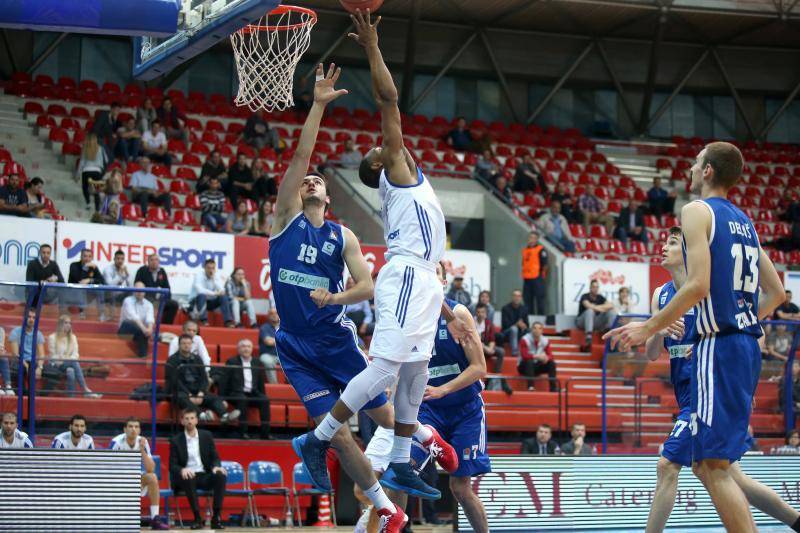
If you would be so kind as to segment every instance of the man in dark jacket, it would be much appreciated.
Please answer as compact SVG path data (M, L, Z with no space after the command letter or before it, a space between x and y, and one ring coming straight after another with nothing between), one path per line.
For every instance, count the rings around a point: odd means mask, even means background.
M224 397L242 413L240 420L240 431L243 438L249 438L247 433L248 427L247 412L249 405L254 405L259 409L260 421L260 439L270 439L270 402L265 393L265 369L259 358L253 358L253 343L248 339L241 339L237 347L238 355L232 357L226 361L226 377L224 382L221 386Z
M171 291L171 289L168 276L164 269L160 267L160 260L157 254L151 254L147 260L147 264L140 267L136 273L134 282L142 282L146 288L164 288ZM178 303L174 300L170 298L165 302L162 318L162 323L172 324L179 307ZM146 296L157 305L152 295Z
M109 110L99 111L96 115L94 123L90 132L96 134L99 141L104 147L109 160L113 159L113 152L117 142L117 133L116 126L121 108L119 102L112 102L110 106Z
M198 409L207 409L207 411L201 411L199 417L201 421L212 421L214 412L224 423L237 419L240 413L237 409L227 414L223 401L209 391L209 383L203 360L192 350L193 340L192 335L182 334L179 339L179 350L167 360L165 371L165 380L168 394L181 410L190 407Z
M72 284L89 285L106 285L105 281L101 272L93 260L93 253L91 249L83 249L80 256L80 260L70 264L68 279L68 283ZM71 299L79 308L81 320L85 318L85 308L89 299L95 299L98 308L100 321L105 321L104 294L102 291L76 290L70 292Z
M31 282L53 282L64 283L64 279L58 264L51 259L52 253L52 247L48 244L44 243L40 245L39 258L29 261L26 271L26 281ZM54 290L46 292L45 303L51 303L57 299L59 291Z
M644 217L644 210L639 201L635 199L630 199L628 206L622 208L617 218L613 236L626 244L629 238L647 243L648 241L648 234L645 226Z
M518 357L519 353L519 339L528 331L528 309L523 302L523 293L519 290L512 291L512 300L502 308L501 326L503 331L503 337L510 343L513 357Z
M560 453L559 445L552 439L552 430L550 425L546 424L540 424L537 430L536 437L525 439L522 442L521 454L542 455L554 455Z
M211 432L197 428L198 418L196 408L190 407L183 411L181 420L184 430L170 438L169 470L171 486L176 493L182 492L186 495L194 515L194 521L190 529L202 529L204 525L198 502L197 489L211 490L213 494L213 513L211 523L211 529L224 529L221 518L226 484L226 472L222 467Z

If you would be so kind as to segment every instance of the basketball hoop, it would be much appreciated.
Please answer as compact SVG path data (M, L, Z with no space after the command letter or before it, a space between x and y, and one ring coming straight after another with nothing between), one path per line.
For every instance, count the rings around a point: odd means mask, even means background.
M310 9L287 5L280 6L263 16L257 23L248 25L231 34L230 38L234 55L240 87L234 103L239 106L246 106L253 111L260 109L271 111L275 109L283 110L294 104L292 95L294 71L301 57L309 47L311 30L317 20L316 13Z

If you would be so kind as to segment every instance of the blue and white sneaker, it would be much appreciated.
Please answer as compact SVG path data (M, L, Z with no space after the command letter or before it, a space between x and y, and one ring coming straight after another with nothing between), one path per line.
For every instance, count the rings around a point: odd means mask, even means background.
M441 498L441 492L437 489L430 486L421 479L409 463L391 463L380 480L382 486L398 491L406 492L407 494L425 499L437 500Z
M331 443L319 439L315 436L313 431L292 439L292 446L295 453L300 457L304 464L316 489L327 492L331 491L331 483L327 467L326 456Z

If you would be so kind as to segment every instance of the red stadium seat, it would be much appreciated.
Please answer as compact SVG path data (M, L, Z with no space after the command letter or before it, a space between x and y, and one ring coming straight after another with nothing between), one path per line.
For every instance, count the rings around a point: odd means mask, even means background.
M571 234L575 238L586 238L585 230L583 225L577 224L570 224L569 226Z
M644 225L649 228L657 228L661 227L661 226L660 222L656 216L652 215L645 215L644 220Z
M620 201L616 200L610 200L608 203L607 207L607 211L610 213L617 214L621 211L622 207L622 203Z
M182 194L190 194L191 191L188 185L185 181L178 179L170 181L170 185L169 190L171 193Z
M644 263L648 261L645 256L633 255L632 255L627 257L627 262L636 263Z
M175 224L179 224L185 226L196 226L197 223L193 215L187 210L178 209L173 212L172 222Z
M71 142L65 142L62 148L62 155L71 155L80 156L81 152L81 147L79 144Z
M613 240L609 241L608 246L608 251L612 253L621 254L627 254L627 248L623 242L614 238Z
M586 240L586 244L585 245L584 250L590 252L603 253L606 251L605 246L601 243L604 242L591 238Z
M40 103L33 101L26 101L23 107L24 114L35 114L39 115L44 113L44 108Z
M67 131L61 128L52 128L49 133L49 137L48 137L51 142L55 142L66 143L70 141Z
M608 235L606 227L602 225L598 224L592 224L589 229L589 237L596 239L608 239Z
M199 200L199 196L193 193L189 193L186 197L184 201L184 207L188 209L199 210L203 209Z
M150 205L148 209L146 218L147 222L156 223L167 223L169 220L168 216L166 212L162 207L158 206L154 206Z
M142 214L139 205L135 204L127 204L122 206L121 215L124 220L138 222L143 220Z
M640 256L644 256L648 255L648 251L646 246L642 241L631 240L629 243L629 253L634 254Z

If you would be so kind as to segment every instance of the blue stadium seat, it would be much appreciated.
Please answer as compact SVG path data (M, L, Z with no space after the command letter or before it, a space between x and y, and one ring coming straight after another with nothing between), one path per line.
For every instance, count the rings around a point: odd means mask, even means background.
M252 492L254 496L263 495L284 495L284 502L283 515L291 511L291 505L289 497L290 492L289 488L283 485L283 476L281 468L277 463L269 461L254 461L249 464L247 473L248 487ZM260 527L260 515L254 499L255 514L257 521L257 527ZM286 524L287 527L291 524Z
M314 488L310 475L302 462L297 462L293 469L292 490L297 516L297 524L302 527L302 519L299 501L299 496L311 495L309 496L328 494L331 500L330 504L333 522L336 526L335 502L334 500L335 490L328 492ZM308 485L308 487L298 487L298 485Z

